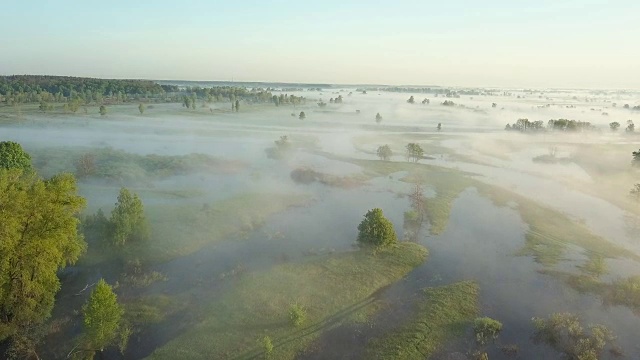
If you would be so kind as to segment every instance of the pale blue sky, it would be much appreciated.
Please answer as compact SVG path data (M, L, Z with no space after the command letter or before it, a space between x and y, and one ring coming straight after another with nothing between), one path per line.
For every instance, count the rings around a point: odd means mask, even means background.
M340 83L427 84L466 86L556 87L595 87L640 88L640 1L516 1L481 1L333 1L174 1L58 1L10 0L0 8L0 74L45 74L125 78L267 81Z

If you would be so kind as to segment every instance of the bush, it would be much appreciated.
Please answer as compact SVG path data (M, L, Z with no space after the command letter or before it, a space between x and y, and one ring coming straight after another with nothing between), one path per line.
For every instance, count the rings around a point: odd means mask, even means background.
M474 320L474 325L473 327L477 342L483 345L493 340L497 339L500 332L502 330L503 324L498 321L488 317L479 317Z
M306 320L307 315L306 311L303 307L296 303L292 305L291 306L289 312L289 316L291 323L294 327L298 327L302 325Z

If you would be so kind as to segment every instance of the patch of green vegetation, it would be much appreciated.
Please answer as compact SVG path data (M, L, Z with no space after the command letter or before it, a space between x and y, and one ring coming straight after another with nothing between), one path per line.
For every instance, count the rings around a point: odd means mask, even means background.
M525 246L517 255L529 255L534 257L537 262L546 266L551 266L558 263L569 244L575 245L585 249L587 253L605 258L611 258L624 257L640 261L640 256L631 251L612 243L606 239L591 232L585 225L570 219L565 215L557 211L539 205L533 201L507 190L478 182L475 187L483 194L499 205L505 206L512 202L518 203L517 209L522 217L523 221L530 225L527 233Z
M475 334L477 343L481 345L485 345L490 342L496 340L503 327L502 323L494 319L487 317L479 317L474 320L473 329Z
M403 242L391 248L372 252L362 250L314 258L306 262L280 264L266 271L247 274L239 280L235 287L216 301L209 305L199 317L202 321L152 354L151 359L201 359L224 358L249 359L263 355L266 349L258 342L266 336L272 339L273 348L270 355L275 359L292 359L323 332L345 321L350 321L377 302L375 296L377 291L405 276L409 271L423 262L427 254L426 249L418 244ZM299 327L291 326L290 305L293 301L306 310L306 321Z
M246 166L238 161L221 160L209 155L192 153L187 155L172 156L154 155L141 155L111 148L77 148L65 147L63 148L53 148L35 149L31 151L34 165L40 174L46 177L63 172L75 173L78 178L97 178L120 182L143 181L154 178L162 178L170 176L187 174L199 171L237 172Z
M478 312L478 295L479 287L475 282L465 281L444 286L425 289L424 296L418 306L415 317L410 323L399 329L394 331L382 338L373 340L369 345L366 359L427 359L447 341L463 334L465 330L471 326Z

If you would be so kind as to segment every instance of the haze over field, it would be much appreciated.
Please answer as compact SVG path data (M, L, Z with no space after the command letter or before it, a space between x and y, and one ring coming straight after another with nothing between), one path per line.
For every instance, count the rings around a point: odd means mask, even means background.
M224 3L200 2L129 4L122 3L6 3L0 13L0 30L14 35L0 40L0 359L468 359L640 359L640 138L634 124L640 120L639 50L628 41L640 34L634 15L640 8L635 2L490 2L480 5L464 1L433 4L405 1L391 3L327 2Z

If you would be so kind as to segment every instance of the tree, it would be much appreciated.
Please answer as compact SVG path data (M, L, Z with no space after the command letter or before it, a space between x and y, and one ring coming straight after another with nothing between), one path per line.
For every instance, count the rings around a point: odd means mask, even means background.
M632 164L638 166L640 166L640 149L637 151L633 151L632 154Z
M617 131L620 126L620 123L616 122L612 122L609 124L611 131Z
M289 316L291 324L295 327L298 327L302 325L306 320L307 315L306 311L302 306L297 303L295 303L290 307L289 312Z
M497 103L492 103L492 108L496 108L497 107Z
M424 152L422 148L416 143L408 143L406 147L406 156L408 161L410 160L414 162L418 162L423 156Z
M127 188L121 188L116 205L112 212L110 221L113 232L113 236L112 240L115 246L122 246L131 241L142 241L147 240L150 236L148 225L145 217L143 204L137 194L132 194Z
M141 115L144 113L146 107L145 106L143 103L140 103L138 107L139 111Z
M236 100L235 103L235 111L238 112L239 112L240 103L239 100Z
M368 211L364 217L364 219L358 226L358 235L357 240L360 245L367 246L371 246L378 248L391 245L397 243L397 238L395 230L392 223L384 215L382 209L378 208L373 209Z
M87 302L82 309L84 317L83 321L88 342L92 348L102 352L106 346L114 343L117 337L124 311L117 301L117 297L110 286L102 278L96 285L91 294Z
M380 114L381 113L377 113L375 119L377 124L380 124L382 122L383 118Z
M304 120L306 117L306 113L305 115L304 111L301 111L299 115L299 119L302 120Z
M630 195L638 201L640 201L640 184L635 184L633 188L630 191Z
M627 122L627 126L626 131L629 132L634 132L635 128L634 122L632 120L628 120Z
M0 142L0 168L5 169L21 169L26 172L32 169L31 159L30 155L23 150L20 144L14 142L8 141Z
M75 165L76 169L76 175L80 178L91 176L96 172L95 156L87 153L81 156L78 160Z
M410 97L407 101L407 103L414 104L415 102L414 96L410 96Z
M105 116L107 114L107 110L105 106L103 105L101 105L99 109L99 112L101 116Z
M388 161L393 155L393 153L391 149L388 145L384 145L379 147L378 146L377 152L378 158L379 156L381 160Z
M437 131L441 131L442 125L441 123L438 123L437 127Z
M423 99L422 103L423 105L427 104L427 106L430 102L431 101L427 98L426 98L424 99Z
M502 323L498 321L488 317L479 317L474 320L474 324L473 329L476 336L476 340L480 345L484 345L491 341L496 340L503 326Z
M456 104L453 101L449 100L445 100L442 104L442 105L447 106L453 106Z
M39 179L33 171L25 173L20 169L0 170L0 212L2 219L0 249L0 342L16 333L42 323L50 316L56 294L60 287L60 282L57 276L58 271L76 262L86 248L86 244L77 231L79 221L76 217L85 205L85 200L77 194L76 182L72 174L61 174L46 180Z

